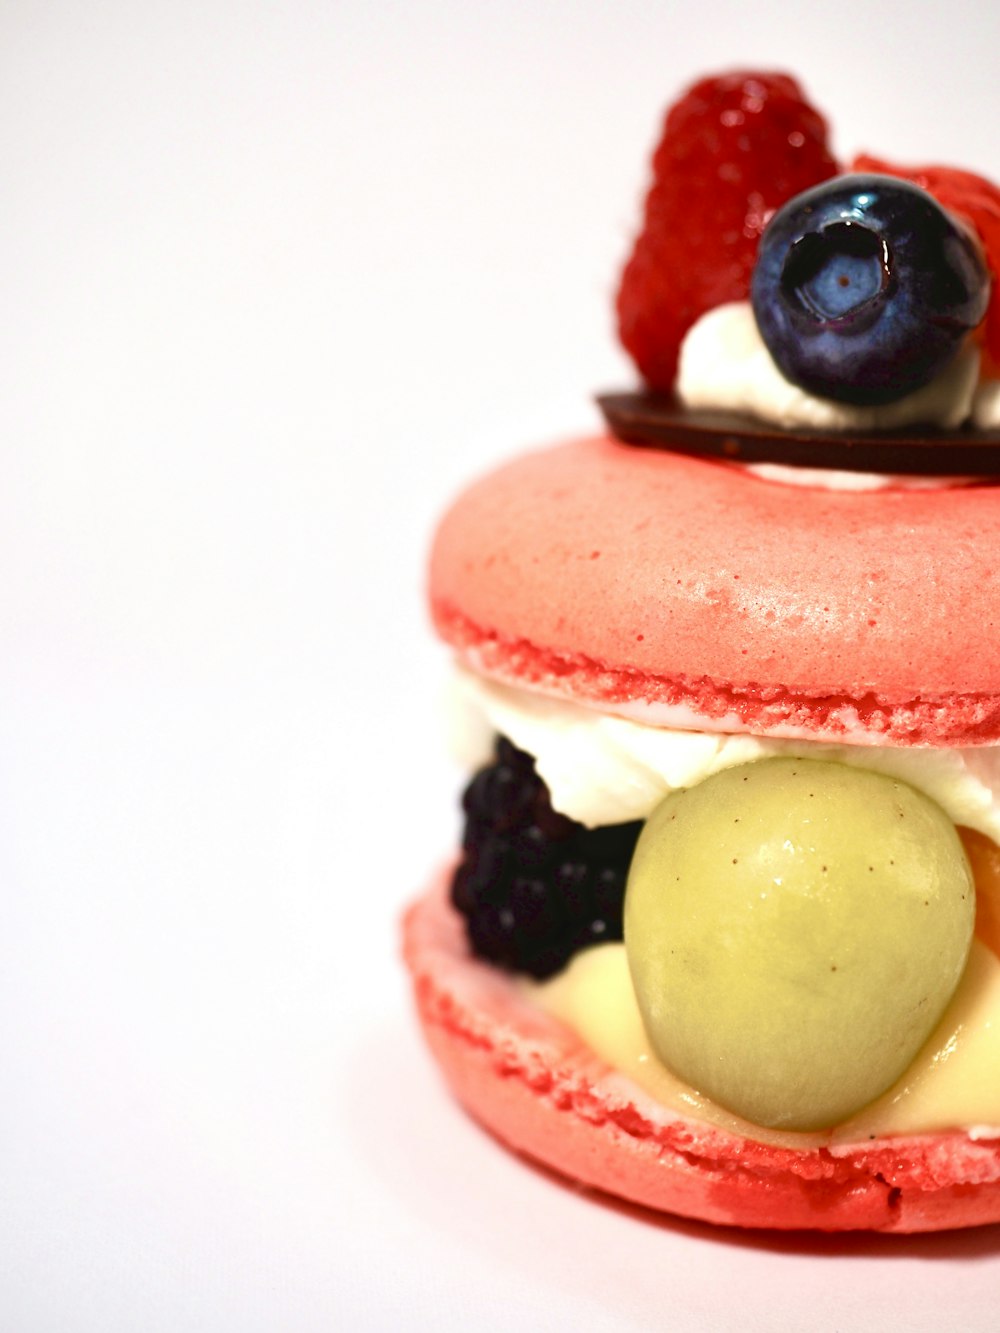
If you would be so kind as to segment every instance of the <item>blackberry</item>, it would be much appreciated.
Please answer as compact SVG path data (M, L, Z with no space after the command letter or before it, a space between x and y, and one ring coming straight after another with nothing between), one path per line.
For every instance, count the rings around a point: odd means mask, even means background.
M476 773L464 792L463 858L452 881L452 903L464 918L473 954L507 969L542 979L560 970L577 951L591 944L622 939L622 909L628 869L642 821L590 829L552 809L548 788L536 772L533 758L502 737L497 739L494 762Z

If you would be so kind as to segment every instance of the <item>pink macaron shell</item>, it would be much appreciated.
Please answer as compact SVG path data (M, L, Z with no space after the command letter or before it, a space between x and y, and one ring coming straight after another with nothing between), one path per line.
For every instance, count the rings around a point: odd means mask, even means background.
M448 511L436 535L430 566L430 601L437 630L469 664L501 679L656 721L679 709L725 730L910 744L962 745L1000 741L1000 559L1000 485L971 485L919 490L837 491L762 480L731 464L639 448L599 436L524 455L471 486Z
M1000 1139L975 1139L962 1132L879 1140L839 1150L774 1147L676 1116L604 1063L569 1029L531 1004L510 977L470 957L460 919L447 902L447 875L405 913L403 953L412 977L418 1013L428 1041L458 1099L474 1117L508 1145L576 1181L648 1208L714 1223L759 1228L901 1232L933 1231L1000 1221Z

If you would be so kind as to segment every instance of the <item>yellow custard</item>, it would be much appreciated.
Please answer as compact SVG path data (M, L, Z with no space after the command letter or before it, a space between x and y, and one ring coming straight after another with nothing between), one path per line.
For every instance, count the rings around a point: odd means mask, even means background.
M604 1061L627 1076L664 1107L758 1141L795 1147L856 1143L877 1135L921 1133L953 1128L985 1130L1000 1126L1000 958L978 939L974 939L964 976L941 1020L903 1077L878 1099L848 1121L822 1133L783 1132L755 1126L719 1106L673 1075L659 1060L647 1038L635 998L623 943L597 946L577 954L560 974L545 983L522 983L534 1002L574 1030Z

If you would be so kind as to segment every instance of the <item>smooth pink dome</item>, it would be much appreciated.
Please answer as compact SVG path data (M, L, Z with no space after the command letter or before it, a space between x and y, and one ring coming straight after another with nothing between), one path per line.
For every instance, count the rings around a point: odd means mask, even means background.
M430 572L431 607L438 630L465 658L490 673L568 697L613 706L642 702L688 706L708 721L766 733L801 732L837 739L855 723L888 743L979 743L1000 740L1000 486L982 485L922 490L834 491L763 481L734 466L593 438L522 456L471 486L446 515L435 539Z

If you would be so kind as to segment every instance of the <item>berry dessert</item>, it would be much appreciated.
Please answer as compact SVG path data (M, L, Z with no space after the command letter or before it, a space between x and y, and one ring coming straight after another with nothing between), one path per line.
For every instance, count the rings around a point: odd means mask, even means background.
M734 1226L914 1232L1000 1222L1000 653L1000 573L990 539L1000 528L1000 192L985 179L944 167L900 168L866 157L842 172L828 149L825 122L788 76L738 72L700 81L668 112L642 228L617 295L620 330L645 387L600 398L608 432L524 455L468 488L444 517L433 544L428 588L435 626L456 657L455 699L472 757L461 852L404 918L404 950L425 1035L459 1101L505 1143L575 1180L657 1210Z

